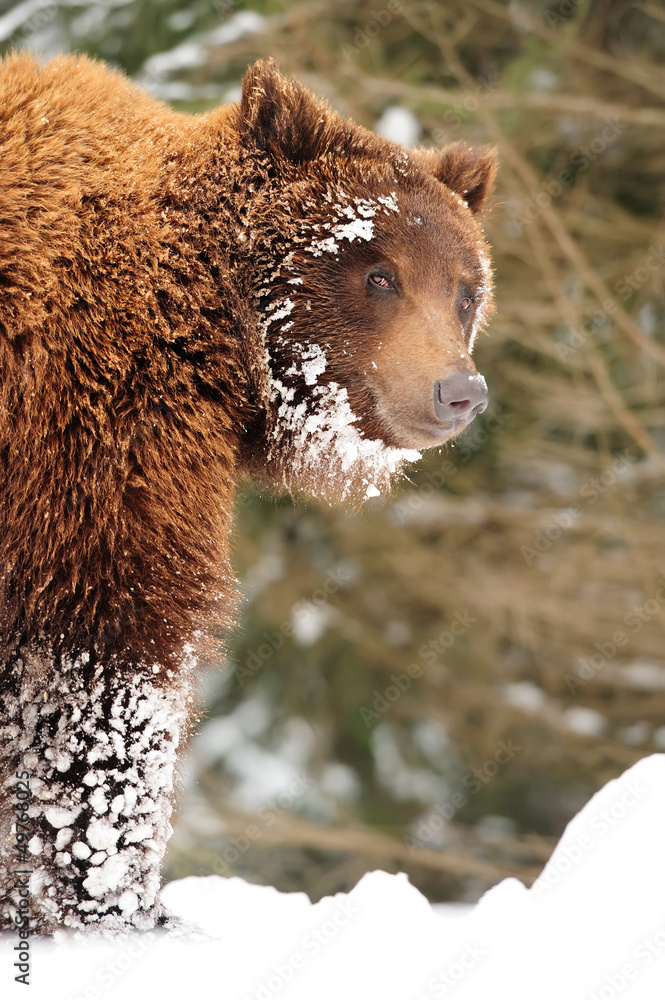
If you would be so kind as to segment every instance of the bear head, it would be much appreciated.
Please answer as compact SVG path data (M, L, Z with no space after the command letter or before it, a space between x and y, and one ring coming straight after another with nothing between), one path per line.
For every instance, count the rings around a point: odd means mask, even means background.
M295 81L287 81L270 62L259 62L246 73L236 125L245 170L249 171L248 192L240 211L239 245L252 274L264 364L256 367L260 418L248 441L248 466L274 486L303 490L329 499L371 497L386 488L405 461L419 457L419 450L448 442L487 406L487 386L471 360L475 339L493 311L490 257L477 217L493 186L496 169L495 151L456 143L440 151L408 150L344 119Z

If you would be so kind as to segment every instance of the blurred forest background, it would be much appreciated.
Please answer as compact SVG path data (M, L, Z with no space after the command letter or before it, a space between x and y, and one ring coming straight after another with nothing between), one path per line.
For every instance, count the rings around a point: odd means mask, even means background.
M242 72L255 58L270 55L344 114L405 143L439 146L460 139L499 146L500 184L485 224L495 261L498 308L490 333L476 345L476 362L489 383L492 405L453 446L427 454L387 502L373 499L357 514L258 495L248 483L238 497L236 563L245 601L225 670L211 669L205 682L206 710L188 771L168 875L229 873L318 897L351 887L367 869L403 870L433 900L473 900L507 873L529 881L538 873L564 826L594 790L642 756L665 749L665 402L662 373L665 356L665 7L650 0L398 0L235 3L231 0L0 0L0 49L30 48L47 56L76 49L106 59L179 109L199 112L238 96Z

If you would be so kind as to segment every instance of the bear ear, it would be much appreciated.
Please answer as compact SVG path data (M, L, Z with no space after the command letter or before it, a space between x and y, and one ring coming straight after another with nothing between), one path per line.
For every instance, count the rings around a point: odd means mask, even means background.
M434 169L434 175L449 188L464 199L474 214L480 210L493 189L497 170L497 151L489 147L469 147L461 142L446 146L438 155L438 160Z
M329 148L332 138L330 125L333 114L326 103L316 98L295 80L289 80L280 74L274 60L259 60L248 69L243 79L240 113L240 137L243 145L257 147L274 157L280 157L296 163L313 160Z

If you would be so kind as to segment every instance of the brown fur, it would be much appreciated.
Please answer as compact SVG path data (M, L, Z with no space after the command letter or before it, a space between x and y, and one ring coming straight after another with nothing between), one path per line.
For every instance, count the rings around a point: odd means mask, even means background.
M485 285L482 309L489 316L491 297L481 232L474 218L492 187L495 155L457 145L438 154L406 151L342 119L298 85L284 80L270 64L259 63L246 74L242 103L198 117L181 116L147 96L119 74L85 58L63 57L41 67L28 56L12 56L0 66L0 431L2 525L0 535L0 686L5 720L24 728L26 706L40 706L30 745L9 728L0 749L5 758L5 797L24 754L61 740L77 722L63 703L95 689L109 709L122 697L119 677L138 678L191 702L183 686L182 649L205 649L205 637L233 617L234 589L228 549L234 484L246 470L275 486L330 495L360 495L382 477L383 466L303 452L290 408L348 399L360 441L398 449L439 444L453 433L432 429L432 382L460 369L475 374L467 334L454 306L462 283ZM115 927L119 891L81 917L86 861L72 862L74 880L54 868L53 832L42 807L34 806L35 828L46 845L40 857L54 904L37 891L33 920L39 930L91 922ZM37 797L47 801L49 782L80 811L72 837L83 836L95 814L81 783L87 764L60 777L38 765ZM380 265L399 274L399 297L368 294L367 274ZM371 216L372 238L337 236L337 251L316 249L354 214L358 225ZM326 355L314 384L297 367L309 355L316 364ZM135 883L158 863L132 856ZM91 737L84 737L76 753L98 759ZM10 841L8 808L0 816L0 838ZM159 843L168 838L168 803ZM147 898L138 910L158 914ZM4 897L12 895L5 868ZM47 712L42 691L52 691Z

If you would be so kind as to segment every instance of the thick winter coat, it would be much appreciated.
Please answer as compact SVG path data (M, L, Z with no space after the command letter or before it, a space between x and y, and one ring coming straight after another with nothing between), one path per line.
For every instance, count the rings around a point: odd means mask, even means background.
M268 63L257 63L245 76L242 102L196 117L177 114L101 64L71 55L41 66L26 55L0 63L0 674L0 893L6 924L27 921L44 933L60 926L147 927L164 918L157 898L160 864L169 834L177 753L194 718L196 661L214 632L233 618L235 596L229 554L234 486L247 471L276 488L356 501L383 491L418 450L447 441L487 406L487 387L470 360L474 339L493 309L488 252L475 216L492 188L495 154L455 145L440 152L407 151L343 119ZM29 871L29 896L22 892L16 869Z

